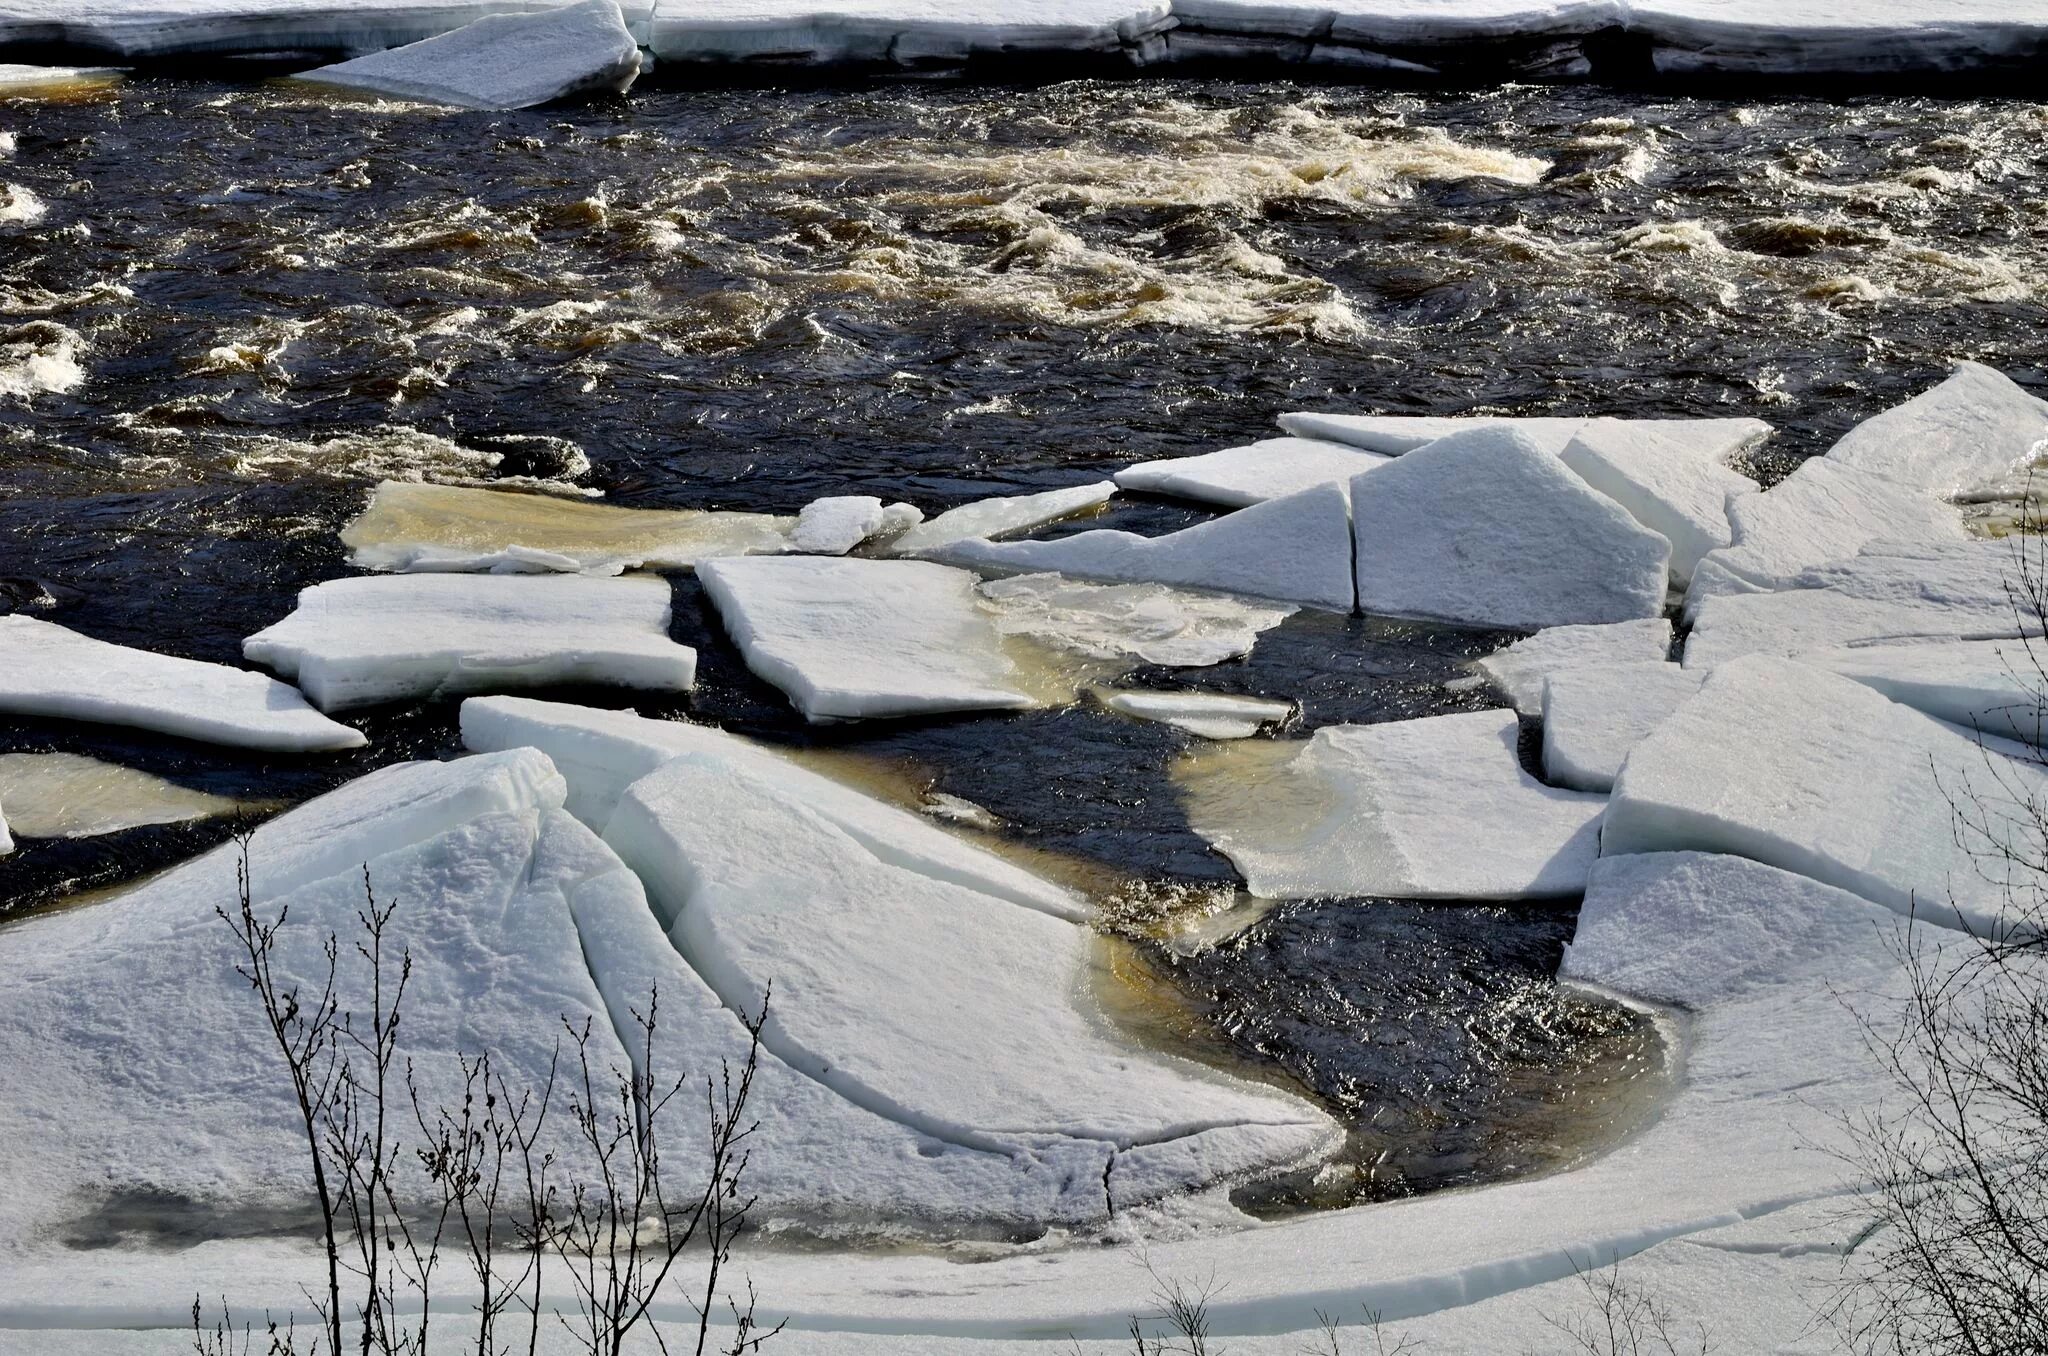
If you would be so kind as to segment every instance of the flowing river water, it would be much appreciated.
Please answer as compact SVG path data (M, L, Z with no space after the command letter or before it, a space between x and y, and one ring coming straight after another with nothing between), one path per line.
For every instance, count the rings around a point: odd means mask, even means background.
M1576 87L1430 93L1197 80L980 86L897 83L776 89L649 89L593 107L496 116L312 96L287 86L139 80L65 100L0 106L13 146L0 172L0 610L21 609L105 639L210 660L236 662L241 638L284 615L299 587L348 572L335 534L381 477L503 484L632 506L793 510L818 493L872 493L935 510L972 498L1093 480L1126 463L1270 436L1281 409L1764 417L1782 430L1753 468L1767 479L1970 356L2039 388L2048 210L2048 106L2016 101L1647 98ZM1646 1017L1551 982L1575 909L1341 901L1259 908L1238 896L1228 865L1189 831L1170 778L1188 737L1093 709L812 729L742 666L693 580L678 578L675 634L701 651L700 688L679 713L845 760L906 796L938 790L988 809L1003 841L1075 871L1113 904L1101 993L1120 1021L1178 1049L1311 1091L1348 1118L1353 1146L1331 1171L1239 1192L1245 1209L1278 1212L1553 1169L1614 1141L1654 1093L1660 1040ZM1174 675L1189 684L1300 701L1303 728L1492 706L1463 666L1508 636L1304 613L1263 637L1250 660ZM362 753L286 760L55 722L0 720L0 753L85 753L267 811L385 762L457 750L449 704L371 711ZM221 838L222 819L28 843L0 866L0 913L39 907L164 866ZM1203 516L1166 500L1127 498L1092 524L1160 532Z

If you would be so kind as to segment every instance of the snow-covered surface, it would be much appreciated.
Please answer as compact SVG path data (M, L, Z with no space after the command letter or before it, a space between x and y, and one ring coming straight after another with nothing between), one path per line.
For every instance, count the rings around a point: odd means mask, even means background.
M1948 379L1919 396L1859 424L1827 451L1827 460L1915 486L1950 500L1968 500L2003 484L2048 454L2048 404L2023 390L2000 372L1976 363L1963 362Z
M1893 700L1963 728L1994 738L2040 745L2048 742L2048 680L2037 666L2036 653L2048 663L2048 653L2040 641L2006 640L1908 643L1810 651L1799 655L1800 660L1856 680Z
M1565 468L1555 455L1518 428L1486 427L1448 437L1356 478L1351 485L1358 605L1366 613L1434 618L1480 625L1533 628L1659 617L1667 590L1669 543Z
M916 555L968 538L1000 539L1032 530L1040 526L1092 511L1109 501L1117 488L1111 480L1028 494L976 500L944 511L912 527L882 547L887 554Z
M1546 778L1557 785L1593 792L1609 792L1631 750L1700 688L1704 676L1671 663L1638 662L1566 668L1548 676L1542 684L1543 765Z
M206 53L245 53L271 51L337 52L353 56L376 52L444 34L492 14L532 13L555 7L555 0L253 0L58 0L9 0L0 6L0 41L15 43L57 43L125 58ZM628 21L644 21L645 5L628 7Z
M1590 425L1606 426L1610 444L1639 444L1690 457L1731 458L1771 435L1770 425L1754 419L1629 419L1592 416L1540 417L1347 415L1336 413L1298 412L1279 415L1281 428L1299 438L1330 441L1385 455L1401 455L1445 438L1492 428L1511 428L1553 454L1561 452Z
M1670 579L1682 587L1703 555L1732 542L1727 502L1731 495L1757 491L1756 482L1727 465L1728 459L1753 445L1762 436L1742 427L1746 421L1712 421L1727 426L1720 441L1688 435L1683 426L1613 420L1590 420L1559 454L1566 465L1597 490L1621 504L1638 521L1671 542Z
M246 807L236 800L188 788L147 773L74 753L0 753L0 803L11 807L12 831L24 838L81 837L109 833L140 826L171 823L234 813Z
M801 64L847 63L917 65L999 55L1118 53L1170 24L1169 0L1044 0L1024 7L987 0L836 0L823 6L812 0L694 0L690 3L656 3L649 28L648 45L660 60Z
M1807 568L1851 556L1873 541L1961 542L1968 537L1959 511L1916 486L1823 457L1810 459L1770 490L1733 496L1727 504L1733 544L1707 553L1701 561L1763 588L1784 588Z
M1350 535L1346 495L1342 486L1322 485L1152 539L1121 531L1095 530L1050 540L994 542L971 538L944 548L936 554L952 562L1012 572L1052 571L1088 579L1158 583L1222 591L1346 612L1353 608Z
M1303 744L1238 744L1200 755L1178 770L1192 828L1232 861L1254 894L1268 898L1348 896L1505 900L1578 894L1597 852L1604 797L1546 787L1523 771L1518 758L1519 724L1512 711L1486 711L1365 726L1326 726Z
M534 14L493 14L442 35L302 73L300 79L362 92L475 109L516 109L630 89L642 65L638 45L626 26L617 0L577 0Z
M492 691L580 683L669 692L687 691L694 682L696 652L669 639L671 587L658 578L417 574L343 578L305 588L292 615L245 640L244 656L298 683L315 705L328 712L394 701L454 697Z
M1115 482L1120 489L1173 496L1238 509L1324 484L1348 484L1352 477L1388 459L1346 444L1307 438L1283 437L1194 456L1137 463L1116 473Z
M303 752L355 748L367 742L362 733L314 711L296 689L267 676L222 665L171 657L91 639L53 623L14 614L0 617L0 712L130 726L202 741L276 751Z
M1108 708L1139 719L1164 723L1209 740L1249 739L1267 725L1287 719L1294 711L1293 703L1216 692L1094 689L1094 695Z
M1599 625L1552 626L1477 661L1477 666L1495 683L1521 716L1536 716L1543 707L1545 682L1550 676L1570 669L1661 662L1669 656L1673 638L1671 623L1662 617Z
M1155 584L1101 584L1067 579L1053 572L999 578L981 584L978 593L1001 635L1022 637L1089 660L1132 661L1176 667L1205 666L1250 654L1259 635L1279 624L1296 611L1292 606L1263 604L1232 596L1192 592Z
M351 548L350 562L360 568L384 571L518 573L577 572L613 575L630 568L687 568L706 558L787 551L792 518L748 512L626 509L551 496L387 480L378 486L364 512L342 528L341 541Z
M885 505L879 497L860 495L819 497L803 507L790 534L790 548L803 553L841 556L879 535L901 533L922 521L922 512L909 504Z
M1615 784L1600 842L1603 855L1697 849L1743 855L1840 886L1903 913L1979 926L1995 924L2004 903L1991 854L2020 844L2028 818L2023 806L2048 796L2048 769L1984 746L1975 735L1894 702L1856 681L1795 661L1756 654L1723 665L1708 675L1700 690L1635 746Z
M1704 73L1751 75L1957 73L1988 66L2011 69L2038 57L2048 39L2048 19L2031 0L1956 0L1933 8L1910 0L1861 0L1852 6L1815 0L1627 0L1631 27L1653 39L1652 63L1660 73L1690 75Z
M1005 650L992 619L977 603L975 577L966 571L927 561L843 559L787 556L706 561L698 572L724 626L754 673L781 688L808 719L815 721L915 715L982 709L1022 709L1040 704L1023 686L1017 665Z

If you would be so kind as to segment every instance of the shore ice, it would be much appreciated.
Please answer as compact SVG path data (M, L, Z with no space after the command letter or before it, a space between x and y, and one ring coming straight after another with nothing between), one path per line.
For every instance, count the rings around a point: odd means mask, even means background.
M1612 420L1591 420L1560 453L1564 464L1597 490L1621 504L1638 521L1671 542L1670 579L1683 588L1701 558L1733 540L1727 505L1731 495L1757 491L1757 482L1731 468L1726 462L1765 436L1739 426L1746 421L1712 421L1733 425L1721 440L1686 437L1665 427Z
M1284 437L1187 457L1140 462L1115 473L1115 483L1121 489L1173 496L1235 509L1327 484L1348 484L1352 477L1386 461L1386 457L1344 444L1309 438Z
M840 495L817 498L803 507L790 534L790 547L797 552L835 556L843 555L878 536L895 535L923 521L921 511L905 503L886 505L878 497L861 495Z
M314 710L294 687L261 674L217 664L172 657L92 639L53 623L17 615L0 617L0 712L129 726L207 742L283 752L314 752L362 747L367 741L361 732L331 720Z
M311 83L400 98L486 110L519 109L602 93L620 93L630 88L641 70L640 52L615 0L578 0L535 13L492 14L434 37L305 72L296 77Z
M242 802L188 788L141 771L76 753L0 753L0 803L12 805L12 830L25 838L64 838L100 835L148 825L168 824L235 813L244 808Z
M1182 667L1206 666L1250 654L1260 634L1278 625L1297 610L1291 606L1262 604L1234 596L1193 592L1156 584L1102 584L1068 579L1054 572L1003 577L982 583L977 593L1000 635L1021 637L1085 659Z
M1534 717L1543 709L1545 681L1557 673L1583 667L1607 667L1664 661L1669 655L1674 634L1669 620L1659 617L1615 623L1548 627L1475 662L1503 693L1521 716Z

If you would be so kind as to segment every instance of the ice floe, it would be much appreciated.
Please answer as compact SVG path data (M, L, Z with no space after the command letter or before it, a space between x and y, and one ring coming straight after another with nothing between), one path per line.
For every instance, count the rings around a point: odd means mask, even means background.
M1588 486L1523 430L1491 426L1446 438L1353 480L1351 492L1359 608L1367 613L1434 618L1478 625L1534 628L1658 617L1664 609L1670 546L1663 536L1641 525L1620 505Z
M0 616L0 712L130 726L202 741L277 751L302 752L355 748L367 743L361 732L331 720L312 708L296 689L267 676L222 665L172 657L95 640L56 624L20 615Z
M1021 709L1039 705L976 596L976 579L970 572L923 560L850 560L814 557L759 557L703 562L698 571L726 629L755 673L782 689L810 721L930 714L981 709Z
M1120 690L1096 688L1092 693L1105 707L1139 719L1163 723L1209 740L1232 740L1252 737L1265 727L1288 719L1296 708L1290 702L1205 691Z
M1176 667L1205 666L1250 654L1259 635L1293 615L1296 609L1283 605L1265 605L1232 596L1198 593L1155 584L1100 584L1068 579L1054 572L1005 577L983 583L977 591L999 634L1024 638L1088 659L1139 662Z
M669 639L671 585L658 578L418 574L343 578L302 590L294 613L244 641L244 656L297 683L315 705L328 712L394 701L444 698L519 688L584 683L669 692L687 691L694 683L696 652Z
M492 14L438 36L302 73L299 79L363 92L474 109L519 109L596 94L622 92L630 88L642 68L639 47L624 21L617 0L579 0L534 13Z
M1177 771L1193 829L1233 862L1253 893L1262 897L1379 896L1446 899L1509 899L1568 896L1580 892L1597 853L1604 797L1546 787L1523 770L1518 757L1519 723L1512 711L1486 711L1365 726L1326 726L1303 744L1235 744L1191 758Z
M875 496L848 495L823 497L803 506L790 535L790 547L797 552L838 556L846 553L876 537L895 536L923 521L922 511L903 503L887 505Z
M1194 456L1138 463L1116 473L1115 484L1122 489L1167 495L1234 508L1244 507L1324 484L1348 484L1352 477L1385 461L1386 457L1344 444L1289 436Z
M1664 661L1669 655L1673 638L1672 625L1664 618L1646 618L1617 624L1552 626L1477 661L1477 665L1508 698L1519 714L1534 717L1543 707L1545 681L1554 674L1581 667L1608 667Z
M1637 662L1567 668L1547 676L1542 683L1543 765L1546 777L1554 784L1592 792L1609 792L1631 750L1700 688L1704 675L1668 662Z
M1022 495L994 497L973 501L942 512L910 528L878 547L884 554L915 555L970 538L998 539L1027 532L1043 525L1091 512L1109 501L1116 487L1114 482L1105 481Z
M1023 8L980 0L940 5L884 0L845 0L823 7L810 0L709 0L689 4L655 3L646 43L660 60L731 62L772 65L849 64L906 65L955 64L976 57L1121 53L1170 25L1169 0L1056 0Z
M1839 886L1902 912L1979 927L1996 925L2003 895L1990 878L1993 860L2029 822L2025 804L2048 798L2048 768L1986 747L1973 734L1888 699L1867 686L1811 665L1755 654L1721 665L1708 675L1701 689L1634 747L1616 782L1602 834L1603 855L1697 849L1746 856Z
M938 554L948 561L1014 572L1053 571L1086 579L1150 582L1228 592L1346 612L1353 609L1350 532L1345 490L1337 485L1323 485L1234 512L1218 519L1151 539L1120 531L1096 530L1051 540L999 542L971 539L942 548Z
M1278 416L1283 429L1299 438L1331 441L1386 455L1400 455L1448 437L1493 428L1511 428L1551 453L1560 453L1592 423L1607 426L1609 445L1639 442L1679 453L1725 459L1745 450L1769 435L1771 426L1753 419L1630 419L1593 416L1540 416L1534 417L1353 415L1313 412L1292 412Z
M110 67L79 67L0 63L0 98L15 99L69 94L113 85L126 75L125 71Z
M1797 656L1800 660L1856 680L1895 701L1991 738L2040 745L2048 742L2048 683L2035 658L2041 641L2008 640L1904 643L1808 651Z
M1943 382L1919 396L1860 423L1827 451L1827 460L1917 487L1944 498L1958 501L2000 494L2014 477L2048 454L2048 403L2031 395L1994 369L1965 361Z
M73 753L0 753L0 803L11 807L12 830L23 838L69 838L105 834L142 826L167 824L236 813L249 807L241 801L188 788L145 772Z
M342 529L341 538L358 568L398 572L583 573L616 574L630 568L687 568L706 558L787 551L792 518L747 512L625 509L550 496L387 480L378 486L365 510Z
M1729 545L1733 537L1726 504L1732 495L1757 491L1757 483L1727 465L1727 459L1759 440L1740 427L1744 421L1714 421L1732 426L1724 443L1685 437L1663 427L1612 420L1590 420L1560 453L1563 463L1596 489L1622 505L1638 521L1671 542L1670 578L1675 585L1685 586L1699 560L1709 552Z

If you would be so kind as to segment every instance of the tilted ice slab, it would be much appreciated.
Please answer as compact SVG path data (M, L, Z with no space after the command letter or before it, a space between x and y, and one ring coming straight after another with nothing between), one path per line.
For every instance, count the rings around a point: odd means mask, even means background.
M1827 451L1828 461L1893 479L1951 500L1969 500L1997 490L2048 453L2048 403L2032 396L1995 369L1963 361L1949 378L1921 395L1859 424Z
M1137 463L1115 474L1115 484L1124 490L1157 493L1239 509L1321 485L1346 484L1356 475L1384 462L1388 458L1344 444L1289 436L1194 456Z
M221 665L166 656L92 639L55 624L17 615L0 617L0 712L130 726L202 741L275 751L302 752L355 748L367 743L364 734L315 712L295 688L263 675Z
M1688 582L1699 559L1733 540L1727 505L1731 495L1757 491L1757 483L1726 465L1728 460L1759 440L1741 425L1751 421L1712 421L1731 426L1721 442L1689 436L1647 421L1590 420L1560 453L1563 463L1597 490L1621 504L1638 521L1671 542L1670 579L1680 587Z
M1001 55L1116 53L1138 44L1170 23L1168 0L1051 0L1022 7L985 0L837 0L823 7L812 0L657 0L649 27L648 46L660 60L801 64L879 64L916 65Z
M973 574L934 562L791 557L706 561L698 569L707 593L752 672L781 688L812 721L915 715L982 709L1024 709L1041 703L1027 690L990 617L977 603Z
M1519 429L1492 426L1449 437L1353 480L1351 487L1358 604L1365 613L1434 618L1480 625L1535 628L1580 623L1610 623L1662 614L1670 544L1564 467L1558 458Z
M875 496L826 496L804 505L790 534L790 547L799 552L841 556L877 536L894 536L922 521L922 512L909 504L899 503L887 505Z
M1375 725L1325 727L1299 747L1252 744L1229 746L1203 756L1180 772L1191 828L1231 860L1256 896L1298 898L1354 895L1454 899L1514 899L1578 894L1597 851L1604 798L1546 787L1523 771L1518 758L1519 724L1512 711L1487 711Z
M105 834L142 826L174 823L234 813L244 807L237 800L194 790L138 770L71 753L0 753L0 802L12 807L12 830L25 838L67 838Z
M580 683L669 692L687 691L694 682L696 651L668 639L672 589L665 579L454 575L430 574L343 578L302 589L294 613L244 641L244 656L297 682L321 710L332 711L402 700L447 698L492 691Z
M1114 690L1097 688L1093 694L1105 707L1139 719L1164 723L1209 740L1249 739L1265 726L1289 718L1295 709L1293 703L1224 693L1196 691Z
M1688 669L1706 670L1745 653L1793 655L1816 649L1927 640L2000 639L2040 633L2041 623L2027 602L2023 582L2026 570L2039 570L2038 557L2020 538L1945 545L1875 542L1858 555L1802 572L1784 590L1714 596L1700 607L1682 659ZM2019 552L2027 550L2029 563L2023 565Z
M1976 736L1890 700L1860 683L1806 664L1758 654L1730 662L1709 673L1701 689L1633 749L1615 785L1600 844L1603 855L1680 850L1716 851L1746 856L1843 887L1901 912L1979 927L1996 925L2004 895L1981 874L2030 822L2023 803L2048 796L2048 768L1986 748Z
M2010 640L1907 643L1809 651L1798 655L1799 660L1855 680L1893 700L1961 727L1993 738L2048 745L2048 680L2036 663L2048 661L2048 652L2040 641Z
M752 771L784 788L878 859L1070 922L1089 919L1093 911L1084 899L946 831L919 814L885 803L812 771L782 753L715 727L652 719L629 713L516 697L491 697L466 700L459 717L465 746L480 753L532 746L546 753L567 781L567 809L592 828L603 832L627 787L680 754L697 754Z
M917 555L969 538L1001 539L1091 511L1108 502L1115 490L1115 482L1104 481L1023 495L992 497L957 506L915 525L879 548L886 555Z
M613 575L630 568L689 568L702 559L786 551L792 518L745 512L626 509L555 497L387 480L377 487L366 510L342 528L341 537L357 567L385 571L523 573L572 572Z
M1280 426L1295 437L1336 442L1385 455L1400 455L1448 437L1497 427L1516 430L1550 453L1560 453L1591 424L1606 425L1617 439L1649 441L1675 452L1724 458L1736 455L1770 435L1770 425L1751 419L1624 419L1592 416L1540 417L1351 415L1313 412L1293 412L1279 415Z
M950 1143L1001 1151L1021 1137L1096 1140L1119 1150L1195 1140L1183 1184L1197 1185L1255 1166L1289 1164L1331 1143L1335 1126L1311 1106L1115 1042L1083 1005L1094 939L1089 929L880 858L775 778L741 762L685 753L629 788L607 825L604 838L640 876L680 950L730 1008L752 1010L774 988L764 1042L782 1059L863 1107Z
M1544 684L1549 677L1569 669L1660 662L1669 656L1673 635L1671 623L1662 617L1599 625L1552 626L1477 661L1477 665L1504 693L1520 715L1533 717L1539 713L1544 703Z
M516 109L629 89L640 72L639 46L625 24L617 0L579 0L538 13L491 15L439 36L302 73L302 80L353 90L474 109Z
M1296 612L1292 606L1260 604L1236 597L1192 592L1155 584L1102 584L1071 580L1053 572L999 578L982 584L977 593L1001 635L1022 637L1086 659L1143 663L1179 667L1209 665L1250 654L1258 637Z
M1592 792L1609 792L1631 751L1700 687L1704 675L1668 662L1640 662L1567 668L1550 675L1542 683L1543 765L1546 778L1559 785Z
M976 539L958 542L936 553L956 563L1016 572L1054 571L1086 579L1151 582L1229 592L1346 612L1354 605L1349 522L1345 490L1337 485L1323 485L1241 510L1211 521L1151 539L1122 531L1096 530L1047 541L990 542Z

